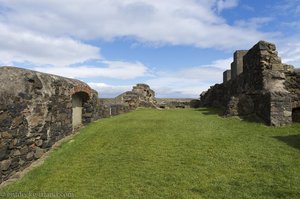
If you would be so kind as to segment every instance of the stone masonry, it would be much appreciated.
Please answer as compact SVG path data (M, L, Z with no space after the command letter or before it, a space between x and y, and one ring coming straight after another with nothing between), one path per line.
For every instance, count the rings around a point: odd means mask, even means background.
M228 72L224 73L224 82L213 86L207 91L201 94L201 101L202 105L207 106L223 107L225 110L224 115L231 116L253 117L258 118L267 124L275 126L279 126L286 125L299 120L300 94L300 83L299 73L293 66L282 64L277 52L274 44L264 41L260 41L248 51L236 51L234 54L234 61L231 67L231 77L228 76Z
M199 105L197 105L198 100L194 100L190 98L157 98L157 103L159 108L195 108Z
M22 170L31 164L31 162L41 157L53 144L67 135L71 134L75 127L73 126L72 109L75 110L73 99L75 95L81 104L77 108L81 117L79 123L88 123L99 118L98 94L86 84L80 81L23 69L12 67L1 67L0 70L0 161L0 183L6 180L16 172Z

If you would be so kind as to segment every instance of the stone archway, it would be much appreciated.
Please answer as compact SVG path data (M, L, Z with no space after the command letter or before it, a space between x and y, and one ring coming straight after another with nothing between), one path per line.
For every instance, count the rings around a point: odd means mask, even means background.
M292 113L292 121L295 123L300 123L300 107L295 107L297 108L293 108Z
M82 119L83 107L83 103L87 101L89 99L89 95L87 93L83 92L77 92L72 95L72 125L73 129L80 127L82 124Z

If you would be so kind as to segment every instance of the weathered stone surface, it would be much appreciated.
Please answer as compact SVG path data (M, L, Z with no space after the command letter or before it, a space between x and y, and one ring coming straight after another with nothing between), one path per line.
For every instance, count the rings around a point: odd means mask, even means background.
M231 70L227 70L223 72L223 83L227 82L227 81L231 80Z
M43 141L44 140L40 139L36 141L35 142L36 146L40 147L41 146L43 145Z
M7 153L7 145L5 143L1 142L0 145L0 161L4 159L6 157Z
M11 160L9 159L7 160L5 160L1 161L0 166L1 170L4 171L8 170L11 164Z
M44 153L44 150L38 147L35 149L34 157L35 159L39 159Z
M231 76L230 74L231 78L229 79L234 79L243 72L243 59L244 55L249 51L246 50L239 50L234 53L234 60L232 64L231 65L231 71L230 69Z
M26 160L30 161L33 160L34 152L29 152L26 156Z
M15 150L13 156L20 156L21 154L20 150Z
M28 153L28 149L29 150L27 145L26 145L24 146L20 149L21 156L22 155L24 155Z
M11 139L12 138L12 134L8 133L10 132L4 131L6 132L2 132L1 135L2 139Z

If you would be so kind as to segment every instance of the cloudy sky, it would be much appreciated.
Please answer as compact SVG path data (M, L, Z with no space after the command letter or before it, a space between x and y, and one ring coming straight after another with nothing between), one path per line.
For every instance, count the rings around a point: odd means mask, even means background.
M0 65L16 66L79 79L87 83L99 92L101 97L113 97L131 88L135 83L147 83L155 90L158 97L190 97L197 98L199 94L213 84L222 82L222 72L230 66L233 52L238 49L249 49L260 40L265 40L276 43L279 52L284 62L300 67L300 0L161 0L84 0L0 0Z

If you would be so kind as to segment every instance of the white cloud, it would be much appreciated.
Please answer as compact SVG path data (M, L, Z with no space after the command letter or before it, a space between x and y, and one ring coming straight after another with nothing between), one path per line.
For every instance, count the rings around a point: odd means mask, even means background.
M281 42L278 49L279 52L283 62L289 64L293 65L297 68L300 68L300 43L298 39L297 38L295 39L289 39L287 42L286 40Z
M247 27L253 29L257 29L266 24L267 24L273 20L273 18L271 17L253 17L255 18L251 18L246 20L238 20L235 22L236 26L243 27Z
M132 86L134 85L111 85L104 83L96 83L90 82L92 83L88 83L89 85L90 86L97 91L98 91L100 97L103 98L113 98L127 91L128 91L132 90Z
M298 16L300 13L300 9L299 0L284 0L275 3L274 1L273 7L277 13L277 14L281 15L285 15L289 16L289 19L292 16Z
M221 83L222 79L223 71L230 68L230 63L232 62L232 58L223 59L217 60L208 65L204 65L196 67L187 68L177 71L160 71L156 73L154 77L150 78L144 82L150 86L156 93L156 97L184 97L199 98L200 93L208 89L212 85L216 83ZM131 90L133 85L126 85L122 86L118 85L111 85L104 83L90 82L89 85L100 93L100 97L115 97L123 92Z
M111 61L101 57L99 48L85 43L85 41L100 40L112 40L122 37L130 37L141 43L162 45L166 44L177 45L187 45L205 48L216 48L233 50L251 46L259 40L273 40L274 33L265 33L258 30L262 25L271 22L272 18L266 17L237 21L234 25L230 25L220 14L224 9L229 9L237 6L239 0L88 0L84 1L78 0L45 0L41 1L31 0L0 0L0 5L6 8L0 12L0 64L10 64L14 62L23 62L41 66L34 69L49 73L78 78L102 77L122 79L131 79L147 75L150 71L145 65L139 62ZM157 91L159 96L187 96L196 97L214 83L222 81L222 72L226 69L230 69L231 59L218 60L209 65L189 68L184 70L160 72L153 78L146 82ZM300 45L297 39L288 39L281 45L283 61L300 66L300 59L299 55ZM101 83L91 83L90 85L103 93L111 96L132 88L127 86L114 86ZM102 67L79 64L96 59L102 63ZM286 10L295 7L293 14L297 13L298 7L287 4Z
M100 49L96 47L82 43L82 42L73 39L62 37L54 37L45 35L37 34L33 32L14 27L10 27L6 25L0 23L0 60L2 64L7 65L12 65L12 62L29 62L36 65L68 65L74 63L82 62L91 59L100 59Z
M221 12L222 10L232 8L237 6L238 4L238 0L218 0L217 3L217 8L218 12Z
M67 37L57 37L39 34L34 32L13 26L10 26L0 23L0 65L15 65L13 63L26 64L35 70L67 77L77 78L100 77L104 77L122 79L131 79L146 75L148 68L139 62L112 61L103 59L100 53L100 49L98 48ZM81 63L83 63L90 60L97 60L105 67L91 66L86 66ZM75 64L81 66L70 66Z
M138 77L147 75L148 69L146 66L139 62L132 63L128 62L114 61L100 60L98 61L106 65L105 67L85 66L76 66L52 67L53 66L47 67L35 67L34 70L57 75L73 78L82 78L103 77L107 78L126 79L133 79Z
M237 5L238 0L171 0L158 1L148 0L112 0L108 1L90 0L85 1L77 0L46 0L42 1L24 0L23 1L13 0L8 1L0 0L1 5L11 8L12 11L3 13L0 17L0 21L11 24L40 33L55 36L67 35L73 38L88 40L93 39L105 39L110 40L116 38L128 36L136 39L141 42L145 42L178 45L176 44L191 45L199 47L209 47L227 49L235 48L247 45L267 37L267 34L245 27L234 26L227 24L225 20L218 15L218 11L231 8Z
M216 83L222 83L223 75L224 70L230 69L230 63L232 62L232 58L226 58L228 59L215 60L212 64L195 67L187 68L183 70L177 71L173 71L162 72L158 73L156 78L151 79L145 82L148 84L156 91L158 97L187 97L198 98L201 92L205 91L211 86Z
M207 88L211 85L208 85L211 83L202 82L201 80L184 78L180 77L178 74L174 74L174 76L159 77L146 81L146 84L150 85L151 88L156 92L156 96L162 98L183 97L198 98L201 92L208 89Z

